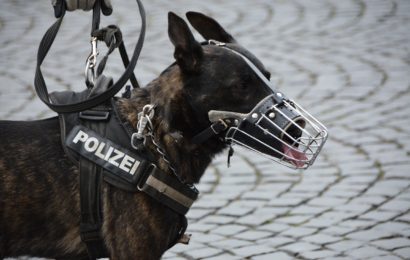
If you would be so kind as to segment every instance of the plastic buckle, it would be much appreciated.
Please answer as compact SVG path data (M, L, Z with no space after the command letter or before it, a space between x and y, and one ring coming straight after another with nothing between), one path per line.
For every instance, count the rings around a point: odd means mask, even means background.
M79 118L86 120L99 121L104 121L108 120L110 113L110 111L106 111L90 110L87 110L79 112Z

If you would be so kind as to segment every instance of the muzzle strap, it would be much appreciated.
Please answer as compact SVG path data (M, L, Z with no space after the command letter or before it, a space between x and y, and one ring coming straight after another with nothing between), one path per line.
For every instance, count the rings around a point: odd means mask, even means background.
M192 142L196 144L201 144L210 138L218 135L224 131L229 127L229 124L223 120L221 119L216 122L215 122L209 127L204 130L195 136L193 137Z

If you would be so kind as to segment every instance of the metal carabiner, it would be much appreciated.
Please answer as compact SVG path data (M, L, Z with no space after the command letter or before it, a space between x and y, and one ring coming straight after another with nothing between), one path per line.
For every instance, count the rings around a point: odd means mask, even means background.
M86 60L85 73L86 82L87 86L92 85L90 86L91 88L94 84L96 77L97 77L95 68L96 68L97 61L97 57L99 53L97 47L97 37L92 37L90 42L91 44L91 52Z

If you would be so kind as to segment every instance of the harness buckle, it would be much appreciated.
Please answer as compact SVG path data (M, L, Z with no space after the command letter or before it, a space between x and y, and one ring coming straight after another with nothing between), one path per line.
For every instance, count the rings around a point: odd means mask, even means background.
M108 120L110 115L110 111L106 111L90 110L87 110L79 112L79 118L87 120L98 121L104 121Z
M229 126L228 125L224 120L221 119L220 118L216 124L212 124L210 127L212 131L213 131L215 135L217 135L222 131L226 130ZM216 129L214 128L217 127Z

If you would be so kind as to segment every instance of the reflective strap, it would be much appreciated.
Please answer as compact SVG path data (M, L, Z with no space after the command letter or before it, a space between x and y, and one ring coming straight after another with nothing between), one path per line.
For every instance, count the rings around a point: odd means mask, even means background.
M146 185L148 185L155 189L159 192L164 194L185 207L190 208L194 201L195 200L191 199L160 180L151 175L150 175L146 181Z
M193 185L192 187L179 181L179 180L167 173L162 171L156 167L150 167L151 170L146 172L146 177L142 177L142 178L138 186L139 190L147 194L159 202L165 205L180 214L185 215L188 211L198 196L198 191Z

